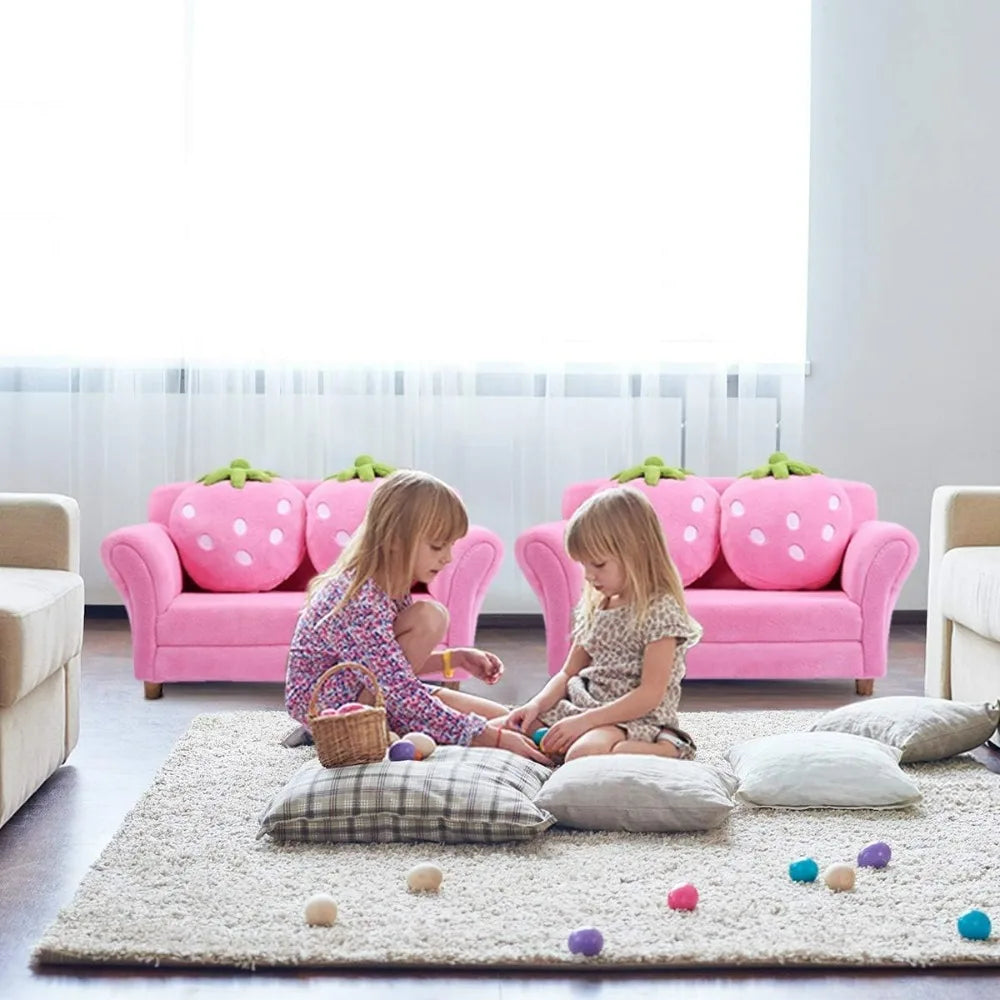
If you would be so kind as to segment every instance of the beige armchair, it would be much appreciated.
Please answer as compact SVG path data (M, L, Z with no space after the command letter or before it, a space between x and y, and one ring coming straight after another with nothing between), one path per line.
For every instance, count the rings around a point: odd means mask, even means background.
M1000 698L1000 487L978 486L941 486L933 493L930 530L925 685L925 695L969 702L992 702Z
M64 761L77 742L79 725L80 656L83 636L84 584L79 572L79 509L76 500L62 495L0 493L0 823L1 827Z

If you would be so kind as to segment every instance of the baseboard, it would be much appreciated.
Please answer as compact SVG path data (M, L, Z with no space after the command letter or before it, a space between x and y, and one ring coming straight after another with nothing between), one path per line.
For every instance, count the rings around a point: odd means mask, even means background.
M522 613L488 613L480 615L478 625L484 628L507 629L544 629L544 620L542 614ZM85 605L85 620L115 620L128 618L123 605ZM926 610L894 610L892 617L892 625L926 625Z

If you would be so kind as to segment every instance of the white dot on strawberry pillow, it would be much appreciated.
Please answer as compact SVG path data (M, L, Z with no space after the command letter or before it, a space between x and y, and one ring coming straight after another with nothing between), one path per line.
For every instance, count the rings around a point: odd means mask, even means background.
M760 528L752 528L749 533L749 538L752 543L758 545L762 545L766 544L767 540L765 533Z
M272 545L280 545L284 538L284 532L279 528L273 528L269 535L269 540Z
M805 557L805 552L801 546L792 544L788 549L789 556L794 560L800 562L804 561Z
M247 531L247 522L242 518L236 518L233 523L233 530L236 535L241 536L245 535Z
M841 502L839 497L835 495L831 495L828 500L828 506L830 510L836 510L840 508Z
M253 559L250 553L244 550L238 550L234 556L235 561L244 566L251 566Z
M745 508L742 502L738 500L731 502L730 511L733 517L741 517L745 512Z
M197 537L197 543L202 550L209 551L213 550L215 544L213 538L207 534L203 534Z
M821 530L821 536L824 541L830 541L834 537L835 529L832 524L825 524Z
M690 543L695 541L698 536L698 529L693 525L687 525L684 530L683 535L684 541Z
M317 516L321 519L326 520L330 518L331 514L329 506L325 503L318 503L316 510Z
M341 530L336 533L335 538L336 543L342 547L346 547L350 540L351 536L347 531Z
M705 498L699 495L694 497L691 503L691 510L698 514L703 511L705 507Z
M196 508L191 504L185 504L182 508L181 512L183 516L188 519L193 519L196 515Z
M278 500L277 507L276 507L278 514L284 515L289 513L291 509L291 504L289 500L285 499Z

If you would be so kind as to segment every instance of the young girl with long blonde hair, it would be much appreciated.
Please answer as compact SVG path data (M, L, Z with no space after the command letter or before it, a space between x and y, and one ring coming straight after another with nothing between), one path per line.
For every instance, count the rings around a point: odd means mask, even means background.
M334 565L312 581L291 642L286 678L285 704L290 715L305 725L311 693L323 671L340 662L360 662L374 674L383 694L390 728L397 733L424 732L440 743L503 748L544 763L549 763L528 738L501 726L508 709L500 704L457 691L427 686L417 675L442 671L446 652L451 665L493 684L499 679L504 666L494 654L470 647L435 652L447 632L447 609L433 600L412 601L414 585L428 586L451 559L452 545L468 531L468 514L454 490L431 475L403 469L390 475L372 492L364 520ZM364 675L348 669L331 676L320 695L320 708L337 707L348 702L373 700Z
M546 754L567 759L604 753L646 753L690 759L696 748L690 736L678 727L677 713L686 650L701 638L701 626L688 615L680 577L670 556L660 522L651 503L640 491L620 486L593 495L575 512L566 529L566 552L584 568L585 586L576 614L572 647L562 668L529 702L509 713L506 726L529 735L540 726L550 726L541 744Z

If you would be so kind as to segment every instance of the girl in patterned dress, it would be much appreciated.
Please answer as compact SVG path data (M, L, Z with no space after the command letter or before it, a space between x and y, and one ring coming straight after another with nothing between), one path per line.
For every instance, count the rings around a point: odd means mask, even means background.
M469 647L436 652L449 624L446 608L433 600L412 601L414 586L426 588L450 561L453 543L468 532L467 512L457 494L446 484L425 473L402 469L387 477L372 493L364 520L334 565L310 583L306 604L295 627L287 665L285 698L288 714L305 725L311 694L320 675L336 663L349 661L363 664L375 675L384 698L390 729L401 734L419 730L439 743L502 748L544 763L550 763L527 737L501 726L508 709L500 704L457 691L431 687L418 680L418 674L462 669L492 685L500 678L504 666L496 655ZM318 700L320 709L352 702L373 703L374 697L367 680L359 671L344 670L329 678Z
M688 615L679 574L669 554L660 522L650 501L636 489L622 487L605 490L589 498L572 516L566 531L566 552L584 568L585 586L576 614L571 650L563 666L534 698L510 713L504 725L529 735L540 725L550 727L541 747L551 757L573 758L604 753L647 753L690 760L696 749L692 738L678 727L677 713L686 650L701 638L702 627Z

